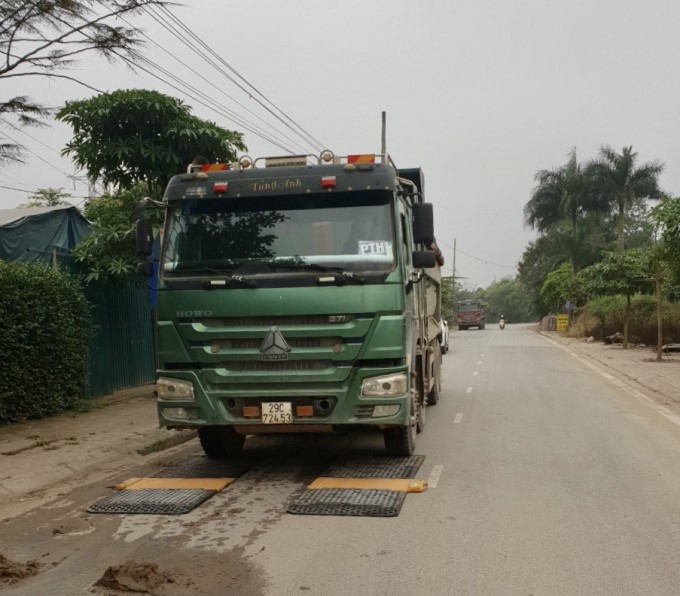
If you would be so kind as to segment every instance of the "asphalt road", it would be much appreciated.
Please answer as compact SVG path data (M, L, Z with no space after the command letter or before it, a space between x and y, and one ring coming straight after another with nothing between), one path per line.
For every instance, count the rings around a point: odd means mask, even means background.
M255 441L248 447L263 454L263 463L190 514L173 517L88 515L83 509L102 493L102 483L86 486L50 505L4 523L0 531L1 553L41 561L40 573L4 588L6 594L86 594L108 567L129 561L156 565L174 581L155 590L158 594L303 595L532 595L609 594L672 595L680 592L680 473L680 427L540 335L518 324L501 331L496 327L452 333L450 351L444 358L444 380L440 404L428 409L427 428L418 438L417 453L427 456L418 476L431 482L427 492L409 495L398 518L307 517L285 514L286 501L318 474L336 453L369 450L382 454L382 440L378 437L289 439L282 437ZM124 477L144 475L145 470L136 469ZM188 444L181 453L196 451L196 444Z

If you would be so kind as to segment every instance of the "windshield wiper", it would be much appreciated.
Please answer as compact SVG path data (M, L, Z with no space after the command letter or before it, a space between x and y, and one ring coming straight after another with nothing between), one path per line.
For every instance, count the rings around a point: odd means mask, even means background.
M208 272L213 273L220 277L216 279L207 279L203 280L203 285L206 289L231 288L256 288L257 284L252 280L244 276L236 274L228 269L222 270L209 267L198 267L200 268L174 270L174 273L201 273Z
M317 263L312 263L301 260L297 261L283 262L271 262L267 264L274 270L279 268L292 269L303 269L323 272L332 274L338 283L343 283L347 281L355 281L360 283L364 283L366 279L364 273L348 271L340 267L333 267L327 266Z
M218 289L223 287L232 288L256 288L257 284L252 280L243 276L234 274L232 275L228 275L222 274L220 278L204 280L203 285L208 289Z

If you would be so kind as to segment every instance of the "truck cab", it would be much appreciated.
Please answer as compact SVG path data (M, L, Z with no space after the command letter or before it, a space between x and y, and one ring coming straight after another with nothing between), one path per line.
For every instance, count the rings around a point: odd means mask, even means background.
M438 312L439 293L429 289L441 281L434 253L428 247L434 242L432 208L423 199L423 178L420 169L399 171L387 156L359 155L339 158L327 151L320 155L254 160L243 158L236 164L206 164L171 179L163 199L165 214L158 285L157 336L158 410L161 427L198 429L204 451L211 457L223 457L241 451L246 435L288 432L336 432L360 428L381 430L389 453L412 454L418 430L423 428L428 397L439 389L438 368L430 351L440 332L432 329L428 313ZM138 226L139 250L144 271L149 221Z

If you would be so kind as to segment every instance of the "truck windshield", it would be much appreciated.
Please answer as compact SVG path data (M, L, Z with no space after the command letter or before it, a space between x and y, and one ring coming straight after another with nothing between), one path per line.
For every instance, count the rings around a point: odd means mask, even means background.
M297 269L309 271L308 264L357 271L391 271L394 266L394 230L390 192L374 192L297 195L281 197L258 197L223 200L205 199L188 200L168 208L168 219L165 231L162 271L167 275L199 275L216 270L222 273L273 274Z

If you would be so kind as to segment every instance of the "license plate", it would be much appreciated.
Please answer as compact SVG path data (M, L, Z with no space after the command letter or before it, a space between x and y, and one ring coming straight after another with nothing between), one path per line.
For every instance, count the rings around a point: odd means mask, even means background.
M292 406L291 402L262 402L262 422L265 424L289 424L293 422L292 413Z

